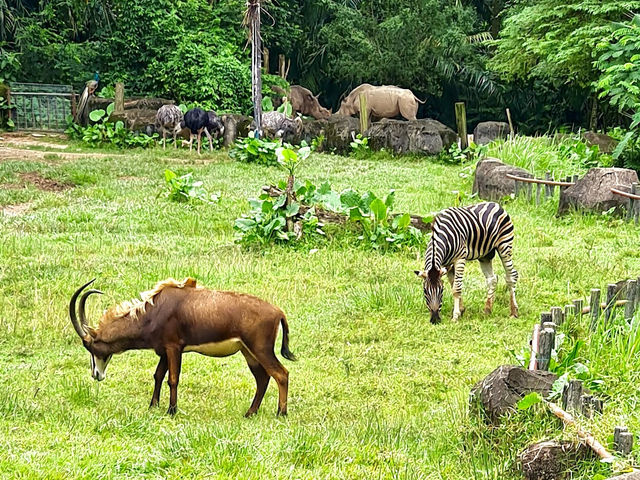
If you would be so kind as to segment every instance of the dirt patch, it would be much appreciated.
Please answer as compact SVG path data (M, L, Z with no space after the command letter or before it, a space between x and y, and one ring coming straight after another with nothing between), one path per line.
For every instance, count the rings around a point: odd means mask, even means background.
M46 140L49 138L55 138L66 139L66 136L49 134L49 135L32 134L30 135L11 133L13 134L3 134L0 141L0 145L9 144L18 147L40 147L57 150L63 150L69 147L68 145L61 143L56 143Z
M10 205L1 207L2 215L8 217L15 217L20 216L27 212L33 203L29 202L15 205Z
M40 173L36 172L30 172L26 173L23 173L19 175L22 181L25 182L31 183L36 186L40 190L52 192L60 192L68 189L74 186L73 184L60 182L50 179L43 177Z
M0 162L7 161L44 161L47 163L56 163L60 161L70 160L80 158L99 158L120 157L124 154L115 154L93 153L89 152L85 153L74 153L59 151L54 152L48 151L31 150L20 148L10 147L0 144Z

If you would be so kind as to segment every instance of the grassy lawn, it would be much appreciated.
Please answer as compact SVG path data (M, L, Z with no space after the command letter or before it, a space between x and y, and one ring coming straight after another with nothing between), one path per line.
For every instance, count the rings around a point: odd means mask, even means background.
M201 157L167 149L114 155L7 159L0 163L0 206L27 204L25 213L0 216L0 478L228 478L251 479L274 478L517 479L516 456L529 442L561 435L561 427L540 410L518 414L526 419L489 430L467 413L469 388L500 364L514 361L508 351L526 348L531 328L541 311L564 304L610 282L639 276L638 227L608 217L573 215L556 219L554 201L537 207L520 198L504 204L516 227L514 263L520 274L518 293L520 319L509 318L508 296L500 263L495 261L499 281L494 314L483 316L485 283L476 261L467 267L464 296L467 310L459 323L451 323L451 295L446 288L442 325L431 325L414 270L421 267L422 249L383 253L359 245L354 234L339 234L319 244L245 249L234 244L233 220L248 210L247 198L258 195L261 186L284 178L280 169L234 163L223 153ZM160 410L148 410L157 356L150 351L127 352L111 360L106 381L98 383L90 378L89 359L68 319L68 300L75 289L92 277L105 295L89 302L92 319L110 305L136 296L163 278L195 276L201 285L256 294L286 311L291 329L291 347L299 362L282 361L290 372L289 416L275 418L277 390L272 381L257 417L243 419L256 385L241 355L216 360L195 354L184 355L177 416L165 416L169 388L163 387ZM470 195L473 169L414 159L359 160L331 155L314 155L299 169L299 178L383 194L395 188L397 210L424 215L454 204L459 191ZM612 396L603 415L587 426L603 440L620 421L640 432L637 386L619 384L638 378L637 361L623 380L614 370L601 373ZM221 192L219 204L189 206L168 201L163 195L165 167L182 174L191 170L210 192ZM68 188L47 192L23 181L24 173L35 172ZM575 473L574 478L591 479L597 465Z

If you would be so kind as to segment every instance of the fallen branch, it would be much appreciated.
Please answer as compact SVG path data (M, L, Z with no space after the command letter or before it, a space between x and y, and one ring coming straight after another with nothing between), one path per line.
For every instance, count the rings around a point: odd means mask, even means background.
M316 206L316 215L320 221L343 224L346 222L347 218L345 215L334 212L327 211ZM431 232L431 223L423 220L421 216L417 215L410 215L410 222L413 227L423 232ZM286 192L281 189L272 185L267 186L263 186L262 190L270 196L273 197L278 197ZM299 213L302 215L312 207L300 205Z
M545 403L552 413L563 421L567 425L574 426L581 441L582 441L588 446L600 457L602 461L611 462L616 458L610 453L606 449L593 435L581 429L572 415L565 411L557 405L546 400Z

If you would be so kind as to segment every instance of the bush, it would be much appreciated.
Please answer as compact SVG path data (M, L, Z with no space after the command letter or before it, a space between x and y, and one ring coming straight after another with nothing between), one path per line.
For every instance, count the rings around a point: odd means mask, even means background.
M256 163L268 166L274 166L278 165L278 159L276 153L277 148L280 147L280 143L268 140L249 137L246 138L237 140L234 146L229 152L229 156L235 160L247 163Z

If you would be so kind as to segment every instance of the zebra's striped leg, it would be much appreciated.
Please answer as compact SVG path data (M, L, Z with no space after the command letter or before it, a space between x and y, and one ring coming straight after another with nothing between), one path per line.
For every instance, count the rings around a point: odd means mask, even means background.
M487 298L484 310L484 314L491 314L494 302L495 294L495 290L497 282L497 278L493 271L492 264L492 260L485 260L483 261L479 261L481 270L486 278L487 284Z
M463 277L465 265L465 259L460 259L455 262L453 270L454 270L455 274L452 291L453 291L454 306L453 313L453 321L457 321L462 313L462 287Z
M515 294L517 279L518 281L518 273L513 266L511 244L497 251L502 261L505 271L505 276L506 282L510 290L510 294L511 316L518 317L518 307Z

